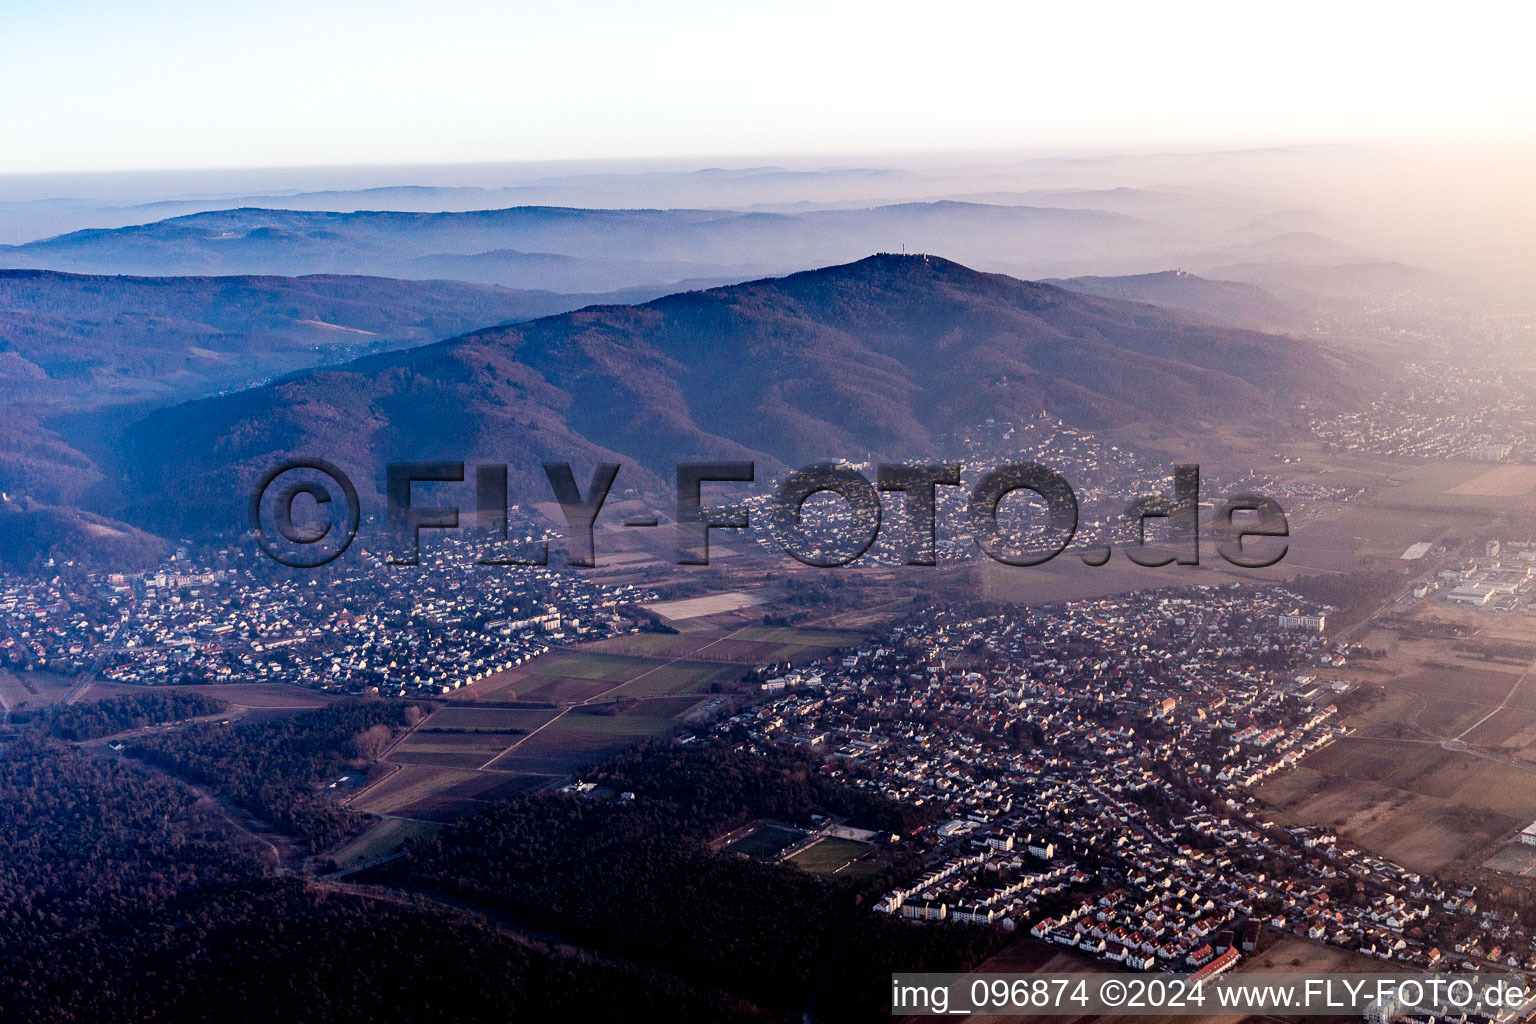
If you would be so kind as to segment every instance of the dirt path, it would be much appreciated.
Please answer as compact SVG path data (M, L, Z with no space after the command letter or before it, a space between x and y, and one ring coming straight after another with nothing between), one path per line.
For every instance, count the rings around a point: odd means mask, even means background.
M1531 662L1517 679L1500 704L1486 715L1454 737L1448 742L1459 742L1500 712L1506 709L1532 670L1536 666L1536 662Z

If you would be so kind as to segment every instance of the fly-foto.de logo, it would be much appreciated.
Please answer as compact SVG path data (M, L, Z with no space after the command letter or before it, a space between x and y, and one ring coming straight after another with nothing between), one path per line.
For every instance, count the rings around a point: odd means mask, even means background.
M938 564L940 489L970 486L963 512L972 542L989 557L1010 566L1039 566L1062 554L1078 532L1079 504L1073 488L1059 472L1038 463L1008 463L966 482L957 463L894 463L878 465L874 480L847 463L823 462L788 473L768 497L764 513L756 519L742 501L756 477L754 462L686 462L676 465L675 531L677 565L708 565L711 531L765 528L782 552L809 566L845 567L863 556L879 538L884 516L880 493L899 493L906 527L904 562L915 567ZM508 466L479 463L467 476L464 462L408 462L385 467L385 520L391 565L417 565L422 530L459 530L467 508L472 524L487 532L495 550L477 559L481 565L549 565L548 541L508 541ZM294 459L276 466L260 479L249 500L249 525L261 549L276 562L295 568L315 568L337 559L356 537L363 514L356 487L340 468L322 459ZM1138 497L1125 508L1118 535L1125 558L1142 567L1200 564L1200 469L1194 464L1175 465L1172 493ZM1278 502L1262 494L1239 493L1215 504L1211 524L1218 556L1239 568L1264 568L1278 563L1288 551L1289 520ZM567 564L589 568L596 565L594 528L622 466L600 463L583 491L569 462L545 462L543 470L566 523ZM1043 525L1024 534L1009 528L999 513L1006 496L1026 490L1044 506ZM464 484L466 504L417 505L414 488L423 484ZM805 508L809 499L822 493L840 496L844 508L835 521L816 523ZM1114 546L1104 542L1075 553L1087 566L1103 566L1113 558ZM658 528L659 515L623 519L625 528ZM307 502L306 526L297 524L294 508ZM1161 523L1162 535L1155 543L1148 536L1148 523ZM714 498L737 498L736 503L705 504L706 488ZM837 544L826 545L822 527L837 534Z

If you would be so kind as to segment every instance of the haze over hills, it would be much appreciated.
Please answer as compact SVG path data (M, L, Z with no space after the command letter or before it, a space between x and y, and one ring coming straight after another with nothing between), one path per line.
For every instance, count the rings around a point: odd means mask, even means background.
M617 209L717 209L789 212L950 200L992 204L1090 208L1156 218L1198 219L1205 226L1231 229L1255 220L1284 214L1285 209L1242 188L1212 189L1210 181L1231 177L1235 164L1274 162L1274 155L1227 153L1191 161L1190 155L1060 159L1035 157L1012 162L908 168L884 166L749 166L694 168L598 165L502 165L284 169L10 178L0 203L0 243L16 244L87 228L116 228L202 212L249 207L286 210L447 212L541 206ZM1315 213L1303 222L1286 216L1287 230L1321 229ZM1126 187L1128 181L1164 182L1156 186Z
M1310 342L1210 325L1173 312L983 273L937 257L886 255L780 278L669 296L640 305L590 308L300 374L245 392L199 401L153 414L127 432L126 463L137 523L162 530L241 529L244 493L256 476L288 453L325 457L353 474L360 490L379 487L384 462L430 460L509 462L514 490L543 496L542 460L621 461L632 487L666 479L677 460L755 458L763 479L780 469L829 458L912 458L935 454L945 433L993 418L1012 421L1046 412L1087 428L1110 428L1151 422L1267 434L1301 427L1300 402L1335 403L1349 394L1350 360Z
M1260 287L1243 282L1215 280L1180 270L1171 270L1157 273L1114 277L1087 276L1046 281L1083 294L1152 304L1180 310L1229 326L1282 332L1306 330L1307 318L1300 309L1282 302Z
M7 397L0 419L0 490L51 504L77 502L102 479L94 464L116 437L114 425L148 408L241 387L296 370L348 360L363 354L440 340L472 329L577 308L593 301L638 301L654 296L646 291L599 295L566 295L512 290L448 281L404 281L357 277L206 277L150 278L85 276L38 271L0 271L0 385Z
M1347 308L1361 304L1378 305L1384 301L1418 293L1445 294L1458 283L1451 277L1431 270L1396 262L1347 262L1343 263L1269 262L1260 261L1216 266L1205 272L1210 277L1255 284L1288 302L1299 305L1324 305L1338 308L1342 302Z
M242 209L205 213L119 229L82 231L18 246L0 247L0 264L93 273L171 274L365 274L416 278L460 274L513 287L539 286L564 291L603 290L700 279L735 280L852 260L874 249L944 251L975 264L1013 261L1038 273L1140 267L1148 250L1164 251L1170 243L1167 227L1123 214L1093 210L939 202L788 214L693 210L613 210L536 207L449 213L360 212L346 213Z
M0 375L14 397L43 398L67 388L72 405L157 394L176 397L250 383L262 377L374 351L440 340L480 326L547 315L598 302L633 302L655 297L648 289L582 294L496 288L450 280L417 281L330 275L300 277L252 276L150 278L0 270L0 352L7 354Z

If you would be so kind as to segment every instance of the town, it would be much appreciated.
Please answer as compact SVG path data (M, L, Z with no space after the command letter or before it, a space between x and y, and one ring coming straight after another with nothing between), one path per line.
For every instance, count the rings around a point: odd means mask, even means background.
M410 696L447 693L574 639L596 639L634 628L618 609L651 596L629 584L607 587L557 569L531 567L512 575L489 573L476 566L469 546L448 539L424 552L419 566L398 567L371 556L321 574L287 571L244 549L221 550L204 564L181 555L149 572L88 574L78 582L0 577L0 665L66 674L93 673L105 681L141 685L207 682L281 682L342 693Z
M1534 935L1504 910L1479 907L1475 888L1443 884L1345 843L1325 827L1284 827L1264 814L1249 788L1346 734L1336 720L1348 686L1320 683L1310 666L1347 662L1351 647L1325 639L1326 609L1282 588L1228 589L1174 595L1145 594L1005 612L928 607L826 673L802 670L762 681L772 699L716 725L721 734L810 748L825 757L824 772L907 804L936 808L931 864L923 875L886 894L873 911L921 921L942 920L1024 929L1038 938L1135 969L1182 971L1228 966L1253 947L1261 926L1416 968L1536 968Z

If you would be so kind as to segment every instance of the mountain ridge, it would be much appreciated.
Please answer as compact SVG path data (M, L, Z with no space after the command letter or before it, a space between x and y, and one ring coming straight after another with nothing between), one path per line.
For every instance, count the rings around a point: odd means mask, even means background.
M292 376L252 390L160 411L129 431L140 523L166 529L210 521L229 529L241 510L208 508L287 454L325 457L357 475L358 490L381 490L383 463L399 461L505 461L522 493L543 493L543 460L617 461L633 467L627 486L662 482L677 460L751 457L765 474L827 458L915 458L935 455L946 432L994 419L1018 419L1045 411L1080 426L1103 429L1159 421L1193 429L1206 421L1256 431L1304 425L1297 404L1346 394L1349 361L1311 342L1220 327L1165 309L1085 296L1058 287L982 273L936 256L880 254L856 262L730 286L672 294L634 306L594 306ZM165 515L152 499L168 493L173 480L204 507L195 515Z
M384 278L326 275L302 277L242 276L153 277L80 275L48 270L0 270L0 385L7 398L0 412L0 490L52 504L77 503L105 479L95 463L111 452L115 429L134 411L209 395L372 352L437 341L484 325L527 319L591 304L654 298L656 290L566 295L545 291L521 291L449 281L402 281Z

